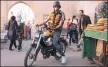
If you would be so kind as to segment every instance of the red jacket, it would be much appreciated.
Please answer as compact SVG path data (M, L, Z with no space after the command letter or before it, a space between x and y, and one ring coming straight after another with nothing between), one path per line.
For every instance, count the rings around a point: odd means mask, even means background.
M71 28L70 27L69 24L69 20L67 23L67 29Z

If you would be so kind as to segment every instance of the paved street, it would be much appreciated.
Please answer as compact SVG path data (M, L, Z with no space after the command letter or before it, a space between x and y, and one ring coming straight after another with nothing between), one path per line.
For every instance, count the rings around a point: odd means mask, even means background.
M106 43L107 40L106 35L108 31L107 27L108 25L107 20L108 16L106 5L107 7L108 0L92 1L85 1L87 0L82 1L64 0L66 1L59 0L47 1L41 0L37 1L33 0L26 1L20 0L11 0L13 1L5 0L1 0L1 16L0 25L1 31L0 29L1 38L0 36L1 50L1 66L13 67L20 66L24 66L24 60L27 52L31 46L32 42L31 38L38 37L39 37L39 33L41 34L41 30L43 32L42 34L48 35L51 34L51 33L46 30L52 30L52 34L53 32L54 30L54 35L56 36L54 40L57 41L57 37L60 33L60 38L64 37L67 41L68 42L69 42L69 38L66 38L68 33L70 38L71 36L73 42L78 42L75 40L79 40L78 43L78 44L73 43L68 45L66 48L67 48L65 54L67 58L67 63L64 65L61 64L61 60L56 60L55 57L51 56L49 58L45 59L43 59L43 54L42 56L41 50L39 53L36 59L36 62L34 62L33 66L44 66L48 67L57 66L68 66L79 67L77 66L86 67L100 67L99 65L105 66L106 67L108 62L107 61L107 42ZM17 41L15 46L13 44L12 49L9 50L9 45L10 47L16 38L19 39L23 37L24 37L24 39L30 39L28 40L23 40L22 45L22 50L20 53L18 50L18 46L16 49L15 47L20 45L19 44L18 41ZM92 59L98 64L92 64ZM34 58L33 55L30 54L29 58ZM80 50L79 48L78 50L79 44L82 49L82 51L80 51ZM52 27L57 28L55 29L49 29L47 28ZM87 57L89 58L83 58L83 55ZM10 42L8 38L11 39L11 45ZM48 43L50 45L51 43L52 42ZM45 51L47 49L46 47ZM5 43L2 42L7 42ZM93 56L96 55L95 57ZM62 27L62 31L61 29ZM94 31L95 29L95 33ZM91 60L91 64L90 62Z
M23 50L20 52L19 53L17 49L13 50L15 51L9 51L8 49L9 45L9 41L8 43L2 43L1 46L1 65L4 66L23 66L24 64L24 58L26 53L28 49L30 44L31 44L31 40L28 41L24 40L23 43ZM95 64L90 64L86 59L82 59L82 52L75 52L71 49L73 48L67 48L66 54L67 58L67 62L66 66L98 66ZM39 53L37 61L32 65L35 66L62 66L62 63L61 65L60 60L58 61L56 60L52 57L51 57L47 59L43 59L41 53ZM74 48L76 48L76 45L74 44L71 46Z

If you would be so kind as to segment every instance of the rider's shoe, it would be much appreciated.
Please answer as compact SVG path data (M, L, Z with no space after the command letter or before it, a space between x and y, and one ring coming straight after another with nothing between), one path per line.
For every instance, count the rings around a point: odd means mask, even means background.
M56 60L60 60L62 58L56 55L54 56Z
M62 56L61 59L61 63L64 64L66 63L66 56Z

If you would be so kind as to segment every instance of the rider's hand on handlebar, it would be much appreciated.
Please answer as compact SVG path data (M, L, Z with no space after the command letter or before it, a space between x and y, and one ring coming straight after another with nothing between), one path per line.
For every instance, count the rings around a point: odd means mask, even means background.
M50 28L50 29L55 30L57 28L51 27Z

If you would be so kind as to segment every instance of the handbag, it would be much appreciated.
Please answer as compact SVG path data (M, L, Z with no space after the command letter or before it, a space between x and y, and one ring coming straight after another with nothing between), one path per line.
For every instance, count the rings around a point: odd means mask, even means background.
M77 30L77 25L73 23L71 23L70 26L70 30Z

